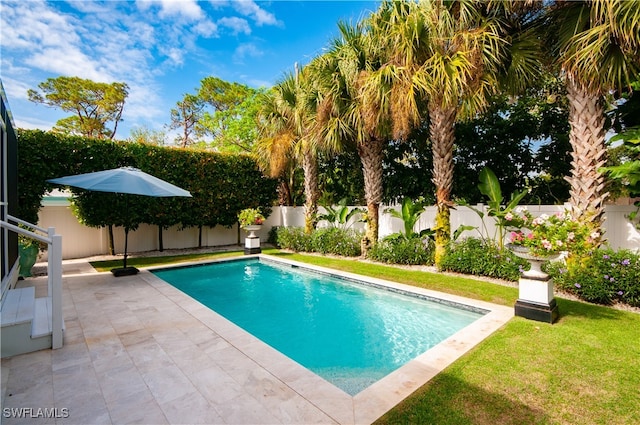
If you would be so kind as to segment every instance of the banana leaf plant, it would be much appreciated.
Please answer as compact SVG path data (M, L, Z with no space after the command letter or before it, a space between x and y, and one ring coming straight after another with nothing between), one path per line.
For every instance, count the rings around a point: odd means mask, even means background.
M510 225L510 216L523 198L527 195L529 189L524 189L510 194L509 202L503 206L504 199L498 178L490 168L484 166L479 175L479 181L478 188L483 195L487 198L487 215L494 218L498 235L494 235L494 240L501 249L504 247L504 241L506 232ZM484 234L488 233L484 219L484 212L468 204L464 204L478 214L482 221L485 230Z
M384 211L395 218L402 219L404 226L404 232L399 232L403 237L407 239L418 236L427 236L432 237L434 232L430 229L425 229L419 232L419 233L414 230L415 226L421 215L425 210L427 203L423 198L414 201L409 197L404 197L399 211L390 207Z
M358 220L350 220L358 214L362 214L363 210L359 208L350 209L347 205L347 198L342 198L336 207L328 203L321 203L321 206L326 210L325 214L318 215L318 221L326 221L329 223L330 227L346 229Z

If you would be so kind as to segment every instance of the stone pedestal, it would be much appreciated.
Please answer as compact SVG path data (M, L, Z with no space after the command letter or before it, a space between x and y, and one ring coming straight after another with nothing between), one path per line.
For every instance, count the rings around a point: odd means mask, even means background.
M243 229L250 232L248 236L245 239L245 244L244 253L245 255L261 253L260 238L254 233L262 227L259 225L253 225L251 226L247 226Z
M554 297L553 282L549 277L535 278L526 276L526 271L519 281L519 297L515 305L515 315L529 319L549 323L553 323L559 317L559 311Z
M523 272L519 280L519 297L515 305L515 315L529 319L549 323L553 323L559 316L559 311L554 296L554 288L552 279L545 273L541 270L541 266L544 261L549 261L559 258L561 254L554 254L544 257L529 254L527 250L517 246L508 246L516 256L527 260L530 264L530 270Z

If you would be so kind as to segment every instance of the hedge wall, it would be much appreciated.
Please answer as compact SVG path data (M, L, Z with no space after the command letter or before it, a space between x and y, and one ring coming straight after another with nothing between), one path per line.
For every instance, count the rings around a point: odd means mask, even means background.
M18 130L18 217L33 223L37 222L38 213L43 195L56 186L45 182L48 179L126 166L132 166L190 191L194 198L158 198L87 191L71 188L76 196L74 203L77 215L81 221L90 226L123 225L126 221L134 229L142 222L167 228L174 225L212 227L216 225L233 226L237 221L237 213L244 208L261 207L266 216L270 214L272 206L277 197L276 189L277 181L266 177L261 173L254 159L247 155L223 154L134 143L106 141L33 130Z

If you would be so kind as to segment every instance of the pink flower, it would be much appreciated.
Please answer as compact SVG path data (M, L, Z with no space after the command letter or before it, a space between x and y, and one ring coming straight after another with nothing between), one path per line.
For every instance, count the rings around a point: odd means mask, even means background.
M505 220L510 221L513 219L513 214L509 212L505 216Z
M553 246L552 245L548 240L544 239L541 242L542 245L544 249L551 250L552 250Z

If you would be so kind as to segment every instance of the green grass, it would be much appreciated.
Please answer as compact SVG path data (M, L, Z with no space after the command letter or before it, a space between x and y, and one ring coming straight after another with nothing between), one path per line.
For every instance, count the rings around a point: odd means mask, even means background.
M560 318L554 325L515 318L378 420L377 424L623 424L640 423L640 314L558 298ZM401 269L395 267L335 258L281 252L277 250L264 250L265 253L299 261L506 305L513 305L517 297L517 289L479 280ZM145 259L147 265L177 262L178 258L164 257L161 261L158 257ZM210 258L240 254L236 253L217 253ZM185 262L203 257L182 256Z
M130 266L142 268L146 267L167 265L187 262L209 260L217 259L242 255L243 251L227 251L223 252L205 253L167 256L127 258L127 266ZM122 267L123 261L121 260L95 261L89 263L98 271L101 272L109 271L114 268Z

